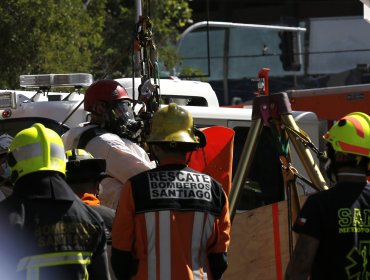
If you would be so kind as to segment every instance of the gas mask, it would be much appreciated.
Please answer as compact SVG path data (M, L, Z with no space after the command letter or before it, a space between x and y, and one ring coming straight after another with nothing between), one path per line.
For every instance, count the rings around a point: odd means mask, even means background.
M136 121L135 118L134 113L131 106L131 102L128 100L120 100L111 103L108 112L109 123L108 128L121 137L127 138L131 140L136 141L140 135L143 126L142 122Z

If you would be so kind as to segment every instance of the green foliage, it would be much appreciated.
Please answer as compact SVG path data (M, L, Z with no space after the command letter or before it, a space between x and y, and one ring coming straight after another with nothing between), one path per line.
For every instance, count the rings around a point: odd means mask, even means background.
M198 68L184 67L181 71L179 77L184 80L197 80L205 82L207 80L206 77L204 77L205 74L199 69Z
M0 88L19 88L19 74L33 74L79 72L92 72L93 58L103 41L102 33L104 26L104 9L106 0L90 0L90 5L86 8L81 0L9 0L0 2L0 36L2 44L0 51Z
M95 73L102 77L118 78L119 77L131 77L133 74L133 45L136 30L135 7L133 1L113 0L108 0L107 10L106 27L104 34L104 47L101 58ZM142 15L149 16L153 23L153 38L158 50L159 59L165 67L169 70L176 64L175 60L179 60L175 46L182 29L188 24L192 22L191 19L192 14L187 1L183 0L150 0L150 9L148 0L142 0Z
M154 24L154 29L155 39L158 45L162 45L171 44L175 44L179 38L180 35L179 30L180 30L192 23L192 12L188 4L188 0L151 0L151 6L152 10L150 14Z
M83 72L92 73L95 79L132 76L132 48L135 36L135 1L117 0L7 0L0 2L0 39L1 43L0 54L0 88L19 88L19 75L26 74L64 73ZM150 16L153 21L154 40L159 50L159 56L163 65L170 70L179 58L174 47L182 28L191 22L191 11L188 6L188 2L184 0L151 0L150 7ZM143 14L145 14L146 1L143 1Z
M96 79L107 78L114 78L132 75L132 46L134 37L135 23L135 10L134 1L114 0L108 0L105 10L105 27L102 35L104 40L99 53L94 62L94 69L93 74Z
M101 45L103 40L101 34L104 22L104 13L96 14L99 10L95 9L94 13L91 16L80 0L65 0L63 1L54 1L50 6L49 11L49 17L45 19L45 25L43 26L39 48L39 55L36 62L40 67L42 71L49 73L90 72L94 53ZM93 5L97 5L100 1L92 1L89 6ZM59 11L63 7L63 14ZM101 0L99 4L105 4ZM100 11L104 11L102 5Z
M166 69L166 70L170 70L174 68L176 65L176 64L180 62L180 57L177 51L176 47L175 47L172 45L168 45L161 47L159 51L159 57Z

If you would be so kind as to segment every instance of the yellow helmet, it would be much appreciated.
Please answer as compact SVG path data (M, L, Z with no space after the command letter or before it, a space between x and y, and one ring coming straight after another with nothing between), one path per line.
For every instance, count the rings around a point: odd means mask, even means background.
M36 123L30 127L19 132L14 138L9 148L8 163L11 173L11 177L14 182L26 175L34 172L43 171L56 171L65 175L66 167L66 160L63 143L61 137L54 131L46 127L40 123Z
M324 134L323 138L330 143L335 151L340 152L353 154L368 157L370 157L370 116L364 113L360 112L353 112L343 117L331 127L331 129L325 134Z
M151 130L147 143L158 143L162 142L175 143L184 143L198 145L199 143L199 138L195 134L193 122L193 119L190 113L184 109L180 107L175 103L170 103L169 105L161 109L155 113L152 119Z

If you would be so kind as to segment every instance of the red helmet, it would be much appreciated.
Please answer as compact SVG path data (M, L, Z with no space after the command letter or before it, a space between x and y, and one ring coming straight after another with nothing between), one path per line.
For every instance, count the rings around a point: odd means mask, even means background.
M124 99L130 99L126 90L121 84L116 81L112 80L99 80L90 85L87 90L85 94L84 101L84 110L91 112L94 104L98 101L112 101Z

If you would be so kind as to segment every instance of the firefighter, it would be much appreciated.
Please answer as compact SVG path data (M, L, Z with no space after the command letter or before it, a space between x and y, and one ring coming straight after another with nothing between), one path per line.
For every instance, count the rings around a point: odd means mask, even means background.
M66 152L67 161L66 170L66 181L72 189L81 199L84 203L90 206L102 216L106 227L107 244L111 244L111 236L112 224L115 213L115 210L105 206L101 205L99 198L99 186L100 182L105 176L106 163L104 159L95 158L88 152L82 149L73 149Z
M100 80L93 83L86 91L84 101L84 110L91 113L91 121L83 124L79 127L73 128L67 131L62 137L66 150L75 148L84 149L90 153L96 158L102 158L106 160L107 169L106 170L108 177L101 181L102 188L100 196L102 204L111 208L116 208L119 196L123 183L132 176L156 166L151 162L146 152L136 142L140 134L141 125L135 120L132 108L132 102L123 86L114 80Z
M65 180L66 160L63 143L59 135L54 131L44 127L41 123L36 123L31 127L20 131L15 137L11 144L7 160L11 173L11 178L14 183L14 191L10 196L0 203L0 240L1 248L0 253L1 279L109 279L106 245L106 238L104 232L104 223L100 215L82 202L72 191Z
M112 254L111 261L113 269L118 279L155 279L159 280L172 279L180 280L191 279L220 279L227 267L227 258L226 254L229 243L230 222L227 198L220 184L208 175L197 172L187 166L187 153L197 149L200 140L194 135L193 119L189 112L173 103L170 104L155 113L152 120L151 132L147 141L151 152L159 163L157 168L143 172L129 179L122 190L113 225L112 240Z
M12 185L9 179L10 175L10 170L6 162L6 158L8 153L9 147L13 139L13 137L6 133L5 133L0 136L0 201L1 201L11 194L12 190Z
M299 234L293 255L287 267L285 279L308 279L309 274L312 280L319 279L367 279L370 274L370 222L369 218L370 208L370 185L367 180L370 152L370 118L366 113L354 112L343 117L333 125L329 131L323 136L327 143L327 153L329 159L326 166L328 177L335 181L335 185L328 190L315 193L308 197L293 227L294 231Z
M111 239L112 225L115 214L115 210L105 206L101 205L99 198L99 191L100 181L105 177L106 161L103 159L94 158L90 153L82 149L73 149L66 152L67 161L66 172L66 180L76 194L80 197L83 202L100 214L103 219L105 226L105 231L107 242L108 262L111 251ZM111 279L115 279L113 271L111 271L111 266L109 266Z

